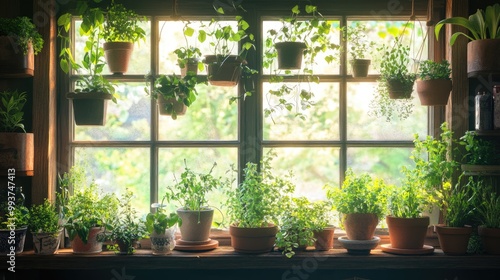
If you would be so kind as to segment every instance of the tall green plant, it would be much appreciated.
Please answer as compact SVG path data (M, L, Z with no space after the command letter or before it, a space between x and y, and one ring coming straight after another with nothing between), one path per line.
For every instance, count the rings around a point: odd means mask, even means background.
M132 10L130 10L121 4L117 4L113 0L108 8L106 9L104 27L102 30L102 38L107 42L136 42L146 39L146 33L139 25L142 19L139 15Z
M1 102L0 107L0 130L4 132L15 132L20 130L26 132L23 122L23 118L24 114L23 109L26 102L27 101L26 92L19 92L16 90L14 91L6 91L0 92L0 98Z

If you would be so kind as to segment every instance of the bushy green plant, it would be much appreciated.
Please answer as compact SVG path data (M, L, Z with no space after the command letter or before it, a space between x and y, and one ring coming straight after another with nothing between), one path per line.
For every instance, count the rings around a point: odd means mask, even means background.
M380 65L380 69L381 77L383 82L389 83L393 81L398 81L404 84L405 90L411 93L416 78L415 74L410 72L410 47L404 45L400 42L399 38L395 38L395 44L391 47L385 45L378 49L383 52L382 59Z
M6 132L15 132L21 130L26 133L23 122L23 118L24 114L23 109L27 99L26 96L26 92L19 92L16 90L14 91L6 91L0 92L0 98L1 102L0 107L0 127L1 131Z
M368 114L377 118L384 118L388 122L398 119L401 120L405 120L412 114L414 105L413 104L413 98L411 97L407 99L391 99L388 91L387 84L383 81L379 79L376 89L376 93L373 98L370 102L369 106L370 110Z
M445 79L450 79L451 72L450 63L446 60L442 60L441 62L437 62L430 60L427 60L420 62L419 67L418 78L422 80Z
M463 161L467 164L478 165L484 165L493 164L500 161L500 156L494 152L495 148L491 142L477 137L477 133L474 131L467 131L460 139L460 145L464 146L466 152L463 157Z
M402 218L414 218L421 217L423 211L427 209L430 203L428 194L425 188L422 188L421 174L418 169L409 169L403 166L402 169L402 173L406 175L400 187L395 187L389 198L389 211L392 216Z
M350 44L350 48L348 50L352 60L359 59L364 59L367 54L371 53L375 45L374 41L368 41L368 35L366 31L366 25L357 22L351 26L347 26L342 29L344 38Z
M163 203L164 198L161 204L155 203L151 206L158 209L153 213L148 213L146 217L146 221L145 223L147 231L151 234L155 233L157 234L161 234L165 233L166 229L175 226L176 224L180 226L182 225L182 219L176 214L178 213L173 212L166 214L164 210L165 205Z
M455 17L444 19L438 22L435 27L435 33L437 40L439 36L441 28L446 24L458 25L467 29L471 33L469 34L459 31L452 34L450 41L450 45L453 45L459 36L464 36L470 40L491 39L500 38L500 4L498 4L486 7L485 11L479 8L475 14L470 15L468 19L463 17Z
M445 210L444 220L446 225L450 227L463 227L467 225L471 225L474 221L476 214L475 202L474 203L477 190L474 188L475 184L473 180L469 180L469 182L462 186L458 184L451 190L449 195L447 199L447 206Z
M57 236L62 227L59 222L59 215L54 204L52 204L49 200L45 199L44 203L39 205L33 205L29 212L28 226L30 230L33 234L42 233L47 233L52 235Z
M295 186L291 181L292 173L285 176L276 176L273 172L271 166L272 159L277 155L271 150L263 158L260 165L260 170L256 164L251 162L247 163L243 171L244 176L242 181L237 188L227 188L226 193L228 198L225 204L228 208L228 212L231 221L235 226L248 228L263 227L268 226L268 224L278 224L278 218L283 201L287 195L294 191Z
M354 174L353 169L348 169L345 174L345 178L341 188L332 187L326 186L328 199L332 201L333 208L342 214L361 213L366 213L375 214L380 219L386 215L388 210L388 196L390 187L384 183L383 179L377 178L372 178L369 174L365 173L358 175Z
M143 18L139 17L133 10L129 10L121 4L117 4L113 0L108 8L106 9L104 27L102 30L102 38L107 42L137 42L146 38L146 33L139 25Z
M36 27L28 17L18 17L14 18L0 18L0 36L13 36L15 45L20 48L24 55L28 54L29 43L33 44L32 45L34 54L38 54L42 50L44 42L41 35L37 30Z

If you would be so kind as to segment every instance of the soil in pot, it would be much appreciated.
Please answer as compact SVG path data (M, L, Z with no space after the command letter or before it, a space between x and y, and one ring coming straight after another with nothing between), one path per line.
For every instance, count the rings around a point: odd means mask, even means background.
M478 229L478 233L481 238L481 240L483 245L484 251L488 254L500 255L500 229L498 228L493 228L479 227Z
M299 69L302 67L302 60L304 51L306 48L306 44L302 42L280 42L275 44L276 49L278 54L278 69L288 70Z
M60 239L62 231L62 228L56 235L52 234L45 233L41 233L33 234L33 242L34 252L35 254L46 255L51 255L56 253L59 247L60 243Z
M426 235L430 220L429 217L411 218L400 218L391 216L387 216L386 219L389 231L389 236L392 248L405 249L422 249L424 245Z
M74 120L76 125L98 125L102 126L106 123L107 105L108 100L112 99L112 95L99 92L83 93L77 93L71 92L67 94L67 98L72 100L73 106Z
M433 80L417 80L417 91L421 104L425 106L446 106L448 102L449 96L452 88L452 84L451 80L447 79L437 79Z
M208 209L197 211L178 209L177 213L182 220L182 225L180 226L181 238L182 242L205 242L209 240L210 231L212 223L214 211L213 209Z
M476 40L470 41L467 45L467 71L469 77L475 77L481 75L496 74L500 74L500 56L497 55L500 48L500 39L484 39L480 40Z
M9 243L11 233L11 229L1 229L0 232L0 252L2 255L11 254L11 248L13 245L15 250L14 250L16 254L21 253L23 252L24 248L25 239L27 230L27 226L22 228L16 229L14 230L15 236L13 240L15 241L15 245Z
M378 218L375 214L359 213L352 213L350 214L345 214L344 221L344 225L347 236L349 240L370 240L373 238L376 227L378 223Z
M440 246L443 252L448 255L462 255L466 254L469 240L473 229L472 227L456 227L436 226L436 233L437 231Z
M238 227L231 225L229 230L231 237L231 245L236 252L244 253L255 254L270 252L274 247L276 236L278 230L277 226L273 225L269 225L268 227L254 228L246 228Z
M32 45L29 42L28 51L26 55L15 45L15 39L10 36L0 36L0 77L32 77L34 74L34 54Z
M204 62L207 67L207 71L208 81L211 85L220 86L233 86L237 85L240 79L241 75L241 65L246 62L236 55L231 55L227 57L218 57L214 55L206 55Z
M315 231L314 234L314 238L316 239L315 244L315 249L321 251L327 251L333 248L334 238L334 234L335 228L333 227L327 227L320 231Z
M103 46L105 57L109 70L116 75L121 75L128 71L128 66L133 49L133 43L129 42L105 42Z
M350 61L350 62L352 69L352 76L356 78L359 77L367 77L368 75L369 67L371 63L371 60L367 59L355 59Z
M77 234L71 242L71 246L74 254L99 254L102 250L103 242L99 242L98 239L99 234L101 234L105 231L99 227L92 227L89 232L87 243L85 244Z

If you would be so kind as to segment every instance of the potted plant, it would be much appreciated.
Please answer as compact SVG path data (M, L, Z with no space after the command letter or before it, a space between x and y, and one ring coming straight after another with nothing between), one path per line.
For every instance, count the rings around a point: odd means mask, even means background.
M215 177L212 173L217 164L215 162L208 173L196 173L188 167L185 160L185 168L180 177L180 180L173 185L168 187L165 196L168 202L176 201L181 206L177 210L177 214L182 220L182 225L180 226L181 238L177 243L183 245L203 245L204 249L209 242L215 243L210 249L216 248L218 244L217 240L211 241L209 237L213 219L214 209L209 206L207 198L207 194L212 191L221 188L227 188L228 181L223 181L222 177Z
M417 84L417 92L422 105L433 106L446 106L452 87L452 82L450 77L451 73L451 69L448 61L444 60L440 62L435 62L431 60L425 60L419 64L419 68Z
M187 109L196 99L197 92L196 87L198 80L196 76L192 75L192 73L187 73L189 74L181 78L175 75L169 76L165 75L161 75L155 80L153 88L151 91L146 86L145 90L152 98L157 100L159 113L162 115L170 115L175 120L179 115L183 115L186 113Z
M153 255L164 255L171 254L175 246L175 227L177 223L180 227L182 224L182 219L174 212L168 214L164 213L163 207L165 207L162 200L162 204L154 203L151 208L157 208L156 212L152 213L148 213L146 219L146 228L149 233L150 238L151 242L151 247Z
M19 76L21 77L34 75L34 56L42 50L44 41L34 25L28 17L17 17L15 18L0 18L0 76L5 77L14 76Z
M366 54L370 53L376 42L368 41L368 36L366 33L366 26L359 23L355 23L354 26L347 26L343 28L344 33L344 37L347 41L350 47L348 51L350 55L350 62L352 69L352 77L367 77L370 64L371 60L366 58Z
M310 216L310 222L314 237L315 240L314 245L316 250L321 251L327 251L333 248L334 236L335 227L331 223L332 219L332 211L331 213L332 206L329 201L318 200L313 202L311 206L310 206L312 214Z
M497 56L493 55L500 47L500 4L489 6L484 10L478 9L476 13L470 15L468 19L463 17L455 17L444 19L438 22L435 27L435 32L436 38L438 38L442 27L446 24L458 25L467 29L471 33L467 34L460 31L453 34L450 39L450 45L453 45L459 36L464 36L471 41L467 45L467 71L469 76L473 76L495 72L498 73L500 68L500 60Z
M264 156L261 162L259 171L257 164L250 162L247 163L243 171L244 176L243 180L237 188L228 188L226 191L228 198L226 202L231 223L230 226L231 244L235 251L243 253L263 253L271 251L274 246L277 232L278 218L282 205L282 201L286 198L286 194L292 193L295 187L289 180L291 176L278 177L273 174L270 163L275 154L271 151Z
M64 216L66 221L64 226L68 232L74 254L99 254L102 250L103 240L105 240L104 229L117 214L117 200L113 194L100 194L94 181L92 181L89 185L84 174L84 169L80 166L71 168L70 180L73 184L73 194L68 197L67 204L64 209L65 211Z
M383 54L380 66L380 71L381 77L380 82L386 83L387 90L390 98L395 99L409 99L413 90L413 85L417 76L409 71L410 60L409 54L410 50L409 46L405 46L400 42L399 38L395 38L395 44L391 47L384 46L378 49L383 51Z
M189 25L190 23L189 21L185 23L183 29L183 35L185 40L186 46L178 48L173 52L177 55L177 63L181 70L181 77L186 76L190 71L192 76L197 76L198 70L201 71L204 69L204 65L201 59L202 54L200 48L189 45L187 37L192 37L196 31Z
M43 204L32 206L29 212L28 226L33 235L34 254L51 255L56 253L59 247L61 235L63 229L59 219L59 214L54 204L47 200L45 200Z
M4 170L13 169L17 172L27 172L32 173L34 169L34 133L26 133L23 121L24 114L23 109L27 99L25 92L12 91L8 90L0 93L0 145L2 149L0 152L0 170Z
M134 43L141 40L145 40L146 36L145 32L140 26L141 18L133 11L126 8L121 4L118 4L113 1L106 11L104 25L102 31L102 38L106 41L103 45L104 52L108 67L112 73L121 75L127 71L129 62L133 49Z
M488 254L500 255L500 219L498 219L500 212L500 195L496 194L491 185L488 185L481 181L477 181L478 187L481 199L476 207L481 225L478 228L478 233L482 242L484 251Z
M21 186L16 186L11 178L16 174L9 171L5 188L0 194L0 253L9 256L15 256L15 255L23 252L28 223L29 211L24 205L25 199Z
M86 2L78 2L78 6L77 10L80 11L83 20L79 29L79 33L87 37L84 57L80 64L74 60L71 49L71 40L65 33L70 29L72 20L72 15L68 13L61 15L58 20L59 32L59 36L62 40L63 44L60 55L60 64L61 68L65 73L69 73L70 67L75 71L85 70L87 75L82 75L76 82L76 90L67 94L67 98L72 100L73 106L75 125L104 125L106 121L107 101L112 99L116 104L116 99L114 95L115 91L114 85L101 74L106 63L104 57L104 51L100 44L100 39L102 39L102 30L104 26L104 15L100 8L88 8Z
M122 255L126 255L133 254L135 249L135 243L141 239L146 235L146 230L144 222L139 219L136 211L132 204L133 192L127 189L125 193L123 193L119 201L117 215L112 220L107 229L107 238L115 244L110 247Z
M412 114L414 105L413 104L413 100L411 97L407 99L393 99L390 97L387 84L381 81L379 81L375 90L377 94L374 94L373 98L370 102L369 107L370 108L369 115L379 118L385 119L385 121L390 122L394 120L405 120Z
M489 172L494 172L500 170L500 157L492 143L484 139L478 138L476 131L467 131L460 139L459 143L464 147L465 151L462 161L461 169L468 175L477 175L486 174Z

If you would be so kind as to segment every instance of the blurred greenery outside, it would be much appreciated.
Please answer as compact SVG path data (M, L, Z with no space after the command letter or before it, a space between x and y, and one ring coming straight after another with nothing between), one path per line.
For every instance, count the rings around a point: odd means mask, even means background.
M184 115L173 121L169 116L153 116L151 106L156 106L145 92L146 82L144 81L117 82L118 104L109 103L106 126L100 127L75 126L73 140L75 159L74 164L85 165L89 177L94 178L103 191L121 195L127 187L135 193L135 207L144 215L150 211L151 198L156 195L161 202L166 186L173 184L184 168L184 159L195 172L208 172L213 163L217 161L216 176L238 176L231 171L232 165L237 166L239 151L238 147L239 115L237 102L230 104L228 98L238 95L238 87L218 87L200 84L196 101ZM325 199L324 184L340 186L341 148L346 147L346 164L356 172L365 172L384 178L388 183L399 184L401 179L400 168L404 165L411 165L410 155L411 147L380 147L368 144L364 147L349 145L358 141L412 141L414 132L424 137L427 133L428 109L419 105L418 98L414 97L415 107L411 117L403 121L395 120L391 123L369 116L369 103L375 93L376 82L347 82L345 89L346 136L341 140L340 106L343 95L340 82L326 82L306 84L313 92L314 107L301 111L305 119L294 117L295 112L279 111L270 118L264 118L262 135L265 143L271 143L278 156L272 162L277 175L292 170L297 187L295 195L304 195L312 200ZM404 31L404 42L410 45L415 56L425 37L420 24L405 26L406 21L395 22L363 21L367 28L367 33L379 47L381 43L389 44ZM186 44L182 34L183 21L158 21L159 38L158 69L160 74L180 74L173 50ZM151 57L151 22L145 22L144 26L148 39L135 45L127 74L144 75L150 73ZM313 67L316 74L339 75L341 66L337 63L332 65L320 62ZM257 86L262 93L264 110L277 101L266 94L269 89L280 85L263 82ZM324 147L303 145L288 147L282 141L329 141ZM215 192L209 195L210 205L220 208L225 199L221 192ZM377 64L382 54L373 52L370 74L378 74ZM76 34L76 60L83 56L83 40ZM210 48L207 41L202 45L193 38L188 38L190 44L199 47L203 53L208 53ZM337 20L332 31L332 40L339 44L341 34ZM279 21L264 21L263 34L270 28L279 28ZM151 176L158 168L158 189L151 189ZM182 147L182 141L199 141L199 145ZM158 153L157 167L151 165L154 153ZM425 47L421 59L427 59L427 43ZM191 26L197 29L202 23L193 21ZM210 145L214 141L227 141L222 145ZM157 118L158 127L152 127L152 118ZM179 205L168 205L169 210L175 210ZM216 213L215 221L222 221L221 215ZM263 145L263 155L271 148ZM261 74L267 75L266 70L260 69ZM358 22L348 21L348 26Z

